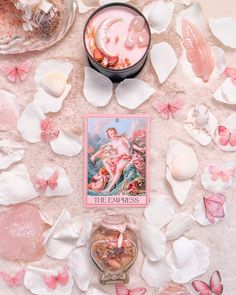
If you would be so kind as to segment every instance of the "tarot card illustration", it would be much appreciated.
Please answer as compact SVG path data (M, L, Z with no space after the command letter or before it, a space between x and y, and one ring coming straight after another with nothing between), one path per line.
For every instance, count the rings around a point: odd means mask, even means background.
M121 114L115 115L89 115L85 117L85 178L84 182L85 206L119 206L144 207L148 206L149 194L149 117L145 115L129 115Z

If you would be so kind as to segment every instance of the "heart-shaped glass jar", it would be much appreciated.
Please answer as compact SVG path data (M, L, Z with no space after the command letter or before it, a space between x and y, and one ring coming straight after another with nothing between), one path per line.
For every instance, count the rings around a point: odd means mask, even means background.
M91 256L93 260L96 265L102 272L100 279L101 284L112 284L121 283L126 284L129 280L127 272L132 265L135 261L137 257L138 251L137 240L136 236L133 231L126 226L126 220L124 216L114 215L110 215L103 220L101 224L92 234L90 244L90 250Z

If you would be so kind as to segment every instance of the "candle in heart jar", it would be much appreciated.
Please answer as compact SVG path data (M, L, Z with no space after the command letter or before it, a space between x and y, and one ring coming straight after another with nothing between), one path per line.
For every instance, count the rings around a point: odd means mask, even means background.
M136 260L138 251L137 242L136 236L133 231L126 226L126 220L124 216L116 215L109 215L103 220L101 224L92 234L90 244L90 248L91 256L94 262L97 266L102 272L100 279L101 284L112 284L121 283L126 284L129 280L127 272L128 270Z
M140 71L144 65L148 55L151 39L151 35L148 22L140 11L134 7L124 3L110 3L99 8L92 14L85 25L84 34L84 43L90 64L97 70L108 77L114 82L118 82L126 78L135 76Z

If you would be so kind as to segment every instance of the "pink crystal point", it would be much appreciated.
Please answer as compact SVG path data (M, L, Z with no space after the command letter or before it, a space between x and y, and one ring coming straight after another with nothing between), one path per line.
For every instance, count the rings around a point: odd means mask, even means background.
M149 42L149 34L145 31L141 31L143 32L139 32L137 38L137 44L139 48L143 47L148 46Z
M130 31L125 42L125 45L126 47L131 49L135 46L137 37L136 38L136 33L134 31Z
M184 19L182 22L183 44L186 50L186 55L188 60L191 64L195 75L203 80L203 82L207 82L209 79L214 69L215 64L214 59L212 55L211 49L203 35L192 23Z
M43 233L45 228L42 220L40 216L39 209L33 205L27 204L23 204L21 205L17 205L13 207L7 211L3 212L0 216L0 234L1 238L0 247L0 255L8 259L15 260L32 261L40 259L44 253L43 242Z
M135 16L130 23L129 28L129 30L131 30L135 32L139 32L142 31L143 27L144 29L145 22L144 18L139 15L137 16Z

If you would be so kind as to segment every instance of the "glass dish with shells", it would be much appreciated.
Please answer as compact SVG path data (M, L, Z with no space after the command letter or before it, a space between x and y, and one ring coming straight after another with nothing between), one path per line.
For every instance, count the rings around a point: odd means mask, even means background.
M71 26L75 18L76 4L74 0L0 0L0 54L15 54L38 50L43 50L51 46L63 38Z

